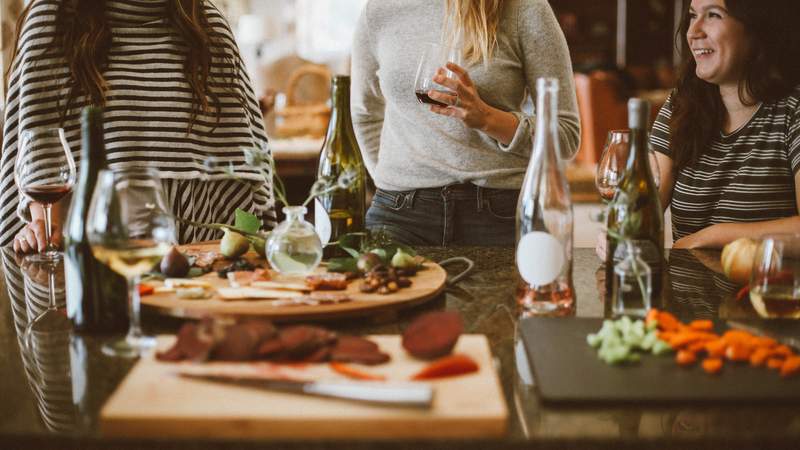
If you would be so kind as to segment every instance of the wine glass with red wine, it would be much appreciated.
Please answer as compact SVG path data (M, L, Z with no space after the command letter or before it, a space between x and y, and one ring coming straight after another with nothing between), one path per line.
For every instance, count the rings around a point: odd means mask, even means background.
M415 95L420 103L437 105L445 107L450 106L455 103L455 99L450 103L446 103L430 98L429 91L434 90L455 97L458 95L448 88L434 82L433 79L439 68L444 68L446 77L453 79L457 79L455 75L452 71L447 70L445 66L449 61L461 66L461 53L459 49L438 44L431 43L424 46L424 50L419 62L415 82Z
M29 256L33 261L51 261L61 258L58 249L52 244L51 213L52 205L56 203L71 191L76 180L76 168L72 153L67 143L63 128L25 130L21 133L15 165L15 180L19 189L26 197L42 206L44 213L46 241L46 247L38 254Z

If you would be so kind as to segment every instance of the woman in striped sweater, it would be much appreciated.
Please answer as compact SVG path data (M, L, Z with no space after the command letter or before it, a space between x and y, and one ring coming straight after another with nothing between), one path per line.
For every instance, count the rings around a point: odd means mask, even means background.
M797 24L799 20L797 0L775 0L768 2L755 2L748 0L692 0L682 25L684 59L678 86L660 112L652 130L651 143L657 152L662 182L660 190L662 204L671 208L675 248L718 248L739 237L757 238L766 233L800 232L800 78L800 69L796 61L799 43Z
M110 169L149 166L160 170L167 199L176 215L193 221L231 223L236 207L258 214L268 226L275 223L272 185L245 161L244 148L268 148L260 111L227 22L209 0L33 0L21 15L14 58L7 77L7 92L0 173L0 245L5 246L13 240L17 252L38 252L45 243L41 208L23 199L14 183L13 172L19 133L25 129L63 127L70 148L77 160L80 147L80 111L89 104L104 106L105 145ZM214 231L180 225L177 238L182 243L215 238ZM58 215L54 209L54 240L60 240ZM233 179L224 171L232 166L237 178Z

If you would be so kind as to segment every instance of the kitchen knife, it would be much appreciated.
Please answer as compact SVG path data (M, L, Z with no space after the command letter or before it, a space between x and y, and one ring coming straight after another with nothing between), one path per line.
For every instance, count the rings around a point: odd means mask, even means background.
M329 381L302 381L247 377L235 377L228 375L206 374L199 374L180 372L181 377L256 389L276 391L344 399L372 403L408 407L431 408L434 393L431 385L416 383L351 382Z
M774 339L780 343L790 347L796 351L800 351L800 338L781 334L765 329L754 324L741 322L732 320L728 320L726 324L730 327L751 333L751 334L765 336Z

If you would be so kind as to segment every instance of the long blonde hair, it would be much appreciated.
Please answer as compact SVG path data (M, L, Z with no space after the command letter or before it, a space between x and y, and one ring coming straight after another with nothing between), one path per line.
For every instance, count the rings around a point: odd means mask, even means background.
M490 58L497 44L497 28L504 0L446 0L446 6L443 31L443 42L451 46L463 43L462 54L465 63L472 64L480 62L487 63Z

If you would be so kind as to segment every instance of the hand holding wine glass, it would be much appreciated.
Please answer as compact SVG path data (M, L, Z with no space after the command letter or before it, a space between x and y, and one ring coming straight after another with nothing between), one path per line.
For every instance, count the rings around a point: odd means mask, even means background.
M128 300L130 325L128 335L123 339L103 346L103 352L112 356L135 357L156 344L154 338L142 335L139 313L140 308L138 284L141 275L151 270L169 250L175 239L175 227L172 217L167 212L159 176L155 169L128 169L116 172L101 170L92 198L86 225L88 239L95 257L114 271L124 276L128 280L129 296Z
M445 66L448 62L452 62L456 64L461 64L461 53L457 49L438 44L431 43L425 46L419 63L415 80L415 94L419 102L429 104L445 107L450 106L450 103L435 99L430 96L431 91L442 93L450 98L457 97L456 92L438 83L434 82L434 78L438 73L440 68ZM445 76L455 80L456 75L449 71Z
M71 191L76 179L76 168L72 154L67 144L63 128L26 130L21 133L15 165L15 181L20 191L31 200L41 205L43 210L43 223L34 220L16 236L14 247L16 251L25 252L38 250L43 252L32 257L38 261L54 260L60 257L52 238L53 231L52 206ZM44 232L43 240L40 231Z

